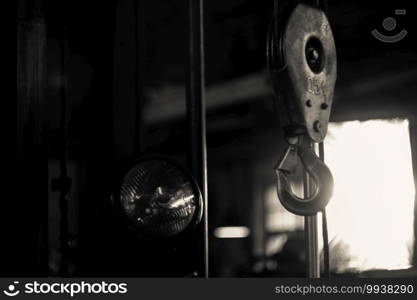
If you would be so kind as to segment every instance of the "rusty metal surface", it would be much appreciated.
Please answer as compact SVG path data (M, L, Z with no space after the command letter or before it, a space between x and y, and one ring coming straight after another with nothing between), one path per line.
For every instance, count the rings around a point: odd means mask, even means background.
M281 39L283 68L272 73L273 80L280 104L280 112L284 126L295 125L305 128L311 139L315 142L321 142L326 134L333 99L334 87L337 75L336 51L332 32L326 16L321 10L299 3L292 12L288 19ZM316 56L317 61L311 65L311 58Z

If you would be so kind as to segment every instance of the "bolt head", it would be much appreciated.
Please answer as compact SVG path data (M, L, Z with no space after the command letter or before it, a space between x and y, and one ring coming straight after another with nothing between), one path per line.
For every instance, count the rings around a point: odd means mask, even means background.
M313 127L316 132L320 132L321 130L321 125L320 120L319 122L318 120L314 122Z

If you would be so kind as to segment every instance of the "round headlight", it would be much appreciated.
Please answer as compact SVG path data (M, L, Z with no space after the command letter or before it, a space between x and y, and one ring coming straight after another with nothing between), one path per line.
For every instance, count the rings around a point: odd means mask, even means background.
M119 192L118 201L118 206L122 214L134 232L141 236L156 238L166 238L175 236L195 226L201 220L203 207L201 193L195 181L187 171L178 165L168 160L157 158L149 158L138 162L131 167L125 175L122 181Z

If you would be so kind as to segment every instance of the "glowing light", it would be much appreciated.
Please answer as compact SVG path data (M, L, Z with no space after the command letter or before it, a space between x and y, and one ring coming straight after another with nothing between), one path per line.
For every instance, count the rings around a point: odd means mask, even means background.
M333 256L335 260L331 262L338 271L352 270L387 269L409 268L412 255L413 236L414 190L408 122L404 120L395 120L391 121L375 120L376 121L334 123L330 124L328 133L325 143L325 160L333 174L335 182L334 196L327 207L330 245L333 249Z
M219 227L215 229L214 234L216 238L245 238L249 236L250 231L248 227L242 226L232 226L228 227Z

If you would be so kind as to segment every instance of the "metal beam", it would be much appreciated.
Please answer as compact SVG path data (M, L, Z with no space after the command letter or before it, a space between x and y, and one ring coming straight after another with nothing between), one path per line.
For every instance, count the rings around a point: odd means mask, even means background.
M340 86L335 92L334 107L331 118L334 121L348 120L347 115L362 118L368 115L373 118L379 118L396 117L392 113L402 104L405 110L416 102L413 97L416 83L417 69L409 71L386 74L377 77L373 76L367 76ZM211 111L246 102L258 101L273 96L273 91L266 72L259 72L210 87L206 89L206 110ZM181 118L185 113L184 99L185 95L183 86L166 90L148 92L149 104L144 107L144 123L151 125ZM402 97L397 96L399 90ZM386 93L392 89L393 93Z
M203 255L204 267L198 267L199 275L203 272L206 279L209 275L208 264L208 216L207 193L207 160L206 139L205 92L204 59L204 35L203 0L189 0L189 58L188 79L186 103L190 141L190 145L188 157L190 170L198 183L202 194L204 205L203 219L198 229L198 235L200 242L199 250Z

